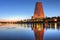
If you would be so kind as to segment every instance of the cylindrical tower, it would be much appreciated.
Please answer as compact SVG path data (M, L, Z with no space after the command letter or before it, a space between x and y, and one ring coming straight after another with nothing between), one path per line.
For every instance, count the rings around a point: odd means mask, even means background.
M35 11L34 12L33 19L40 18L44 18L44 14L42 4L42 2L36 2Z

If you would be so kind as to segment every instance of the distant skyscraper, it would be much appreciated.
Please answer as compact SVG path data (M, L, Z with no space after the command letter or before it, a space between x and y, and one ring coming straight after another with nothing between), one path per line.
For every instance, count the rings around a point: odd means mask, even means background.
M34 14L32 17L33 19L40 18L44 18L44 14L42 4L42 2L36 2L36 4Z

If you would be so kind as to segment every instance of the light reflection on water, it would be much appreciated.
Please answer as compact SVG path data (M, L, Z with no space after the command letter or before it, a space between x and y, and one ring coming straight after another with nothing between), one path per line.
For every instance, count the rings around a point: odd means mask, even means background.
M60 40L60 24L56 23L44 23L46 24L40 23L32 23L28 24L6 24L0 25L0 40Z
M0 28L0 40L34 40L34 33L31 29L31 27L27 27L27 24L3 24L5 25L1 25ZM28 37L28 38L27 39L27 37Z

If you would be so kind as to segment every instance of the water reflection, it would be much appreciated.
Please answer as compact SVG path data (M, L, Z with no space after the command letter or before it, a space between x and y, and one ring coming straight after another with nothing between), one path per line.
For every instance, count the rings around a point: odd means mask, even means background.
M44 28L42 22L41 24L39 23L34 24L36 23L32 24L33 25L32 28L33 32L34 30L35 40L43 40L44 36Z
M45 23L45 26L46 30L49 29L54 29L54 30L58 29L59 31L60 27L60 24L58 23Z
M1 25L0 28L0 40L34 40L34 35L32 30L31 29L31 24L3 24L5 25Z
M60 23L29 23L29 24L26 23L26 24L0 24L0 40L2 38L3 39L3 36L5 39L8 39L9 38L9 39L14 39L15 40L16 39L16 40L20 40L21 39L21 40L57 40L60 39ZM7 38L7 37L9 37ZM10 38L10 37L12 37Z
M60 35L59 34L60 32L56 32L59 31L60 28L60 24L59 23L34 23L32 24L32 29L34 31L34 35L35 35L35 40L50 40L50 39L53 40L54 39L54 40L57 40L60 39L59 37L60 37ZM53 35L53 37L49 36L49 35ZM56 36L58 34L58 36ZM48 38L46 36L48 36ZM53 35L54 32L54 35ZM48 30L50 30L48 31ZM49 32L50 31L50 33ZM56 30L56 31L55 30ZM53 31L53 32L52 32ZM49 34L48 33L49 33ZM55 37L54 36L55 36ZM55 38L56 37L56 38Z
M44 31L45 29L44 36L44 40L60 40L60 24L58 23L46 23L45 26Z

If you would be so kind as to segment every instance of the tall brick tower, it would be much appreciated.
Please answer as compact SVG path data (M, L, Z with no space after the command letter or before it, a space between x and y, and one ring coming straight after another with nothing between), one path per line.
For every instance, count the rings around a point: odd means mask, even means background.
M34 14L32 17L33 19L40 18L44 18L44 14L42 4L42 2L36 2L36 4Z

